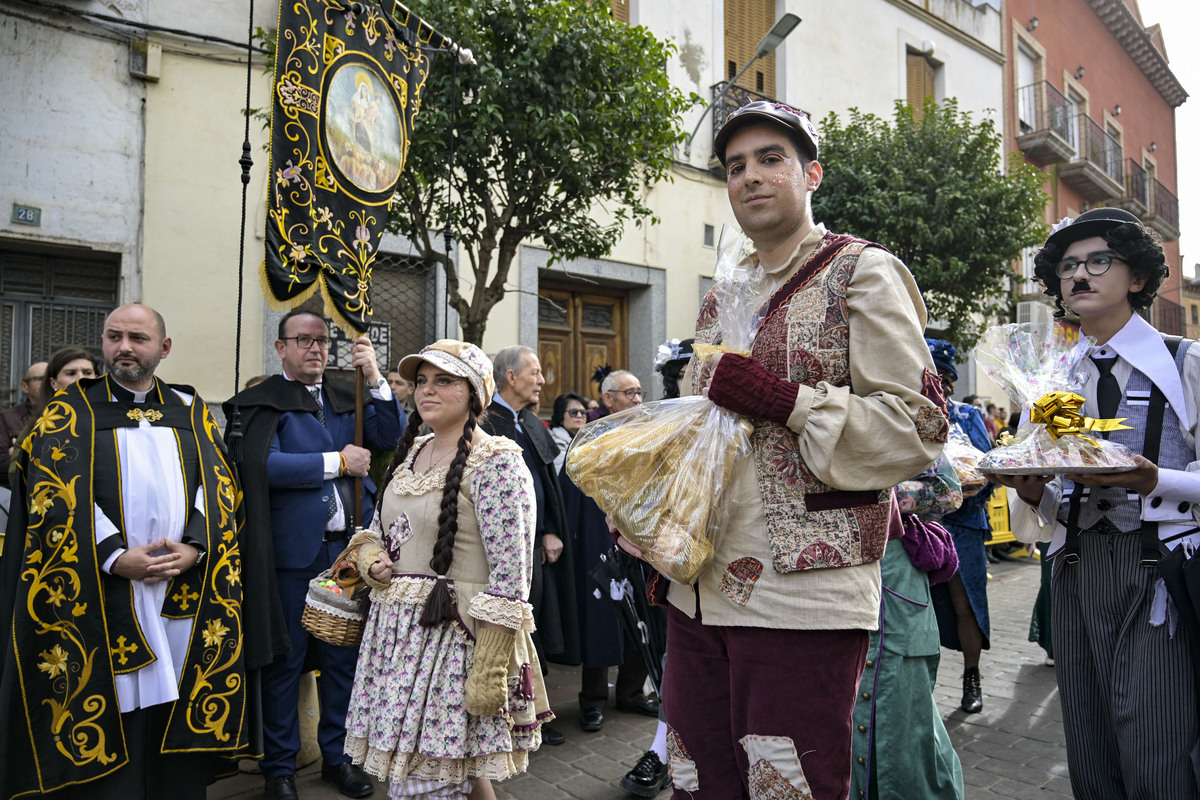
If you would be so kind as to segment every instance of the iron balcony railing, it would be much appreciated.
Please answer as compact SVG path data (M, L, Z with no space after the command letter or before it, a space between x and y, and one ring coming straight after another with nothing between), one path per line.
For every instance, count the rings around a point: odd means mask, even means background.
M1135 159L1129 158L1128 163L1128 168L1125 179L1126 196L1137 203L1144 209L1148 210L1151 206L1149 194L1149 187L1148 176L1144 168Z
M725 122L729 114L741 106L761 100L772 100L773 98L735 84L731 85L725 80L712 86L710 90L713 99L712 116L714 138Z
M1178 198L1160 182L1154 179L1153 184L1153 202L1150 206L1152 214L1162 220L1174 230L1178 230Z
M1018 110L1019 136L1048 130L1052 131L1065 140L1069 139L1068 131L1070 116L1070 107L1066 97L1048 81L1022 86L1018 91Z
M1121 145L1117 139L1105 131L1103 127L1093 119L1084 114L1079 114L1072 118L1070 129L1071 142L1079 156L1098 168L1119 185L1124 185Z
M1153 324L1160 332L1168 335L1181 336L1186 336L1186 322L1184 308L1178 304L1159 296L1155 301L1154 316Z

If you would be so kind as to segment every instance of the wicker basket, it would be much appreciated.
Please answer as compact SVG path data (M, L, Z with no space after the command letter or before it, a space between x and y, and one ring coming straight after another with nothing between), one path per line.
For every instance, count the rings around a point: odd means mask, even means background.
M310 581L301 620L303 627L318 639L338 646L357 646L361 641L369 606L369 591L363 586L352 596L334 593L320 583L331 578L333 570L325 570Z

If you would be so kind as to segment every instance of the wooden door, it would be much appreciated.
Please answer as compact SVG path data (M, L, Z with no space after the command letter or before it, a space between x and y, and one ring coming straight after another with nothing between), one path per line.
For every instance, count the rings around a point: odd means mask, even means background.
M552 412L554 399L563 392L574 391L586 397L599 398L599 386L590 380L598 368L609 366L613 369L627 369L627 334L628 298L623 292L598 290L592 287L585 293L566 286L543 285L539 294L539 321L538 352L546 383L542 390L539 411L546 417Z

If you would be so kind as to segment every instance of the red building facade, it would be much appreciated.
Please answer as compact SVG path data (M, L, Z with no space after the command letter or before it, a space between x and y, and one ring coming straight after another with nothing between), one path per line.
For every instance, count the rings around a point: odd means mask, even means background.
M1101 206L1118 206L1132 212L1162 235L1171 276L1161 290L1150 320L1160 329L1172 334L1185 334L1179 245L1179 217L1177 183L1175 109L1187 99L1187 93L1169 67L1161 28L1143 26L1136 0L1006 0L1005 136L1009 151L1019 152L1046 174L1047 223ZM1018 291L1026 300L1039 291L1028 279L1032 274L1031 254L1022 266L1025 278Z

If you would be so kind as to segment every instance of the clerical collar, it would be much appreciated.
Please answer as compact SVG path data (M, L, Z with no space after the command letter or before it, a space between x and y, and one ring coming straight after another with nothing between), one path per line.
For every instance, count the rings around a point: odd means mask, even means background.
M110 394L114 400L138 403L145 403L147 397L153 389L142 391L135 391L122 385L114 378L110 374L109 381Z

